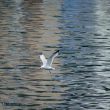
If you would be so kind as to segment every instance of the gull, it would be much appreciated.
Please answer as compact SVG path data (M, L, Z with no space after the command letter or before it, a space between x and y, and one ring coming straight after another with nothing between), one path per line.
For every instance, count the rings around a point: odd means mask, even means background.
M58 49L56 52L54 52L47 60L43 54L40 55L40 58L42 62L42 64L40 68L44 69L49 70L49 71L51 74L50 70L54 70L56 69L52 67L52 65L54 58L58 55L59 51Z

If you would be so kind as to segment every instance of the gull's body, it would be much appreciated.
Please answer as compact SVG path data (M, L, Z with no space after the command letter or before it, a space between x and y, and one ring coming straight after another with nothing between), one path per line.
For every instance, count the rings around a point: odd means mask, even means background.
M40 58L43 64L42 65L40 68L46 69L48 70L52 70L56 69L52 67L52 65L54 58L58 55L59 51L59 50L55 52L54 52L47 60L43 54L39 56L41 57Z

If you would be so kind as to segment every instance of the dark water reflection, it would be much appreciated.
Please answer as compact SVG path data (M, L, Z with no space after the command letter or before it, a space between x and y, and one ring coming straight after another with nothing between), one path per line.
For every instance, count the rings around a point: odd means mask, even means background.
M0 44L0 110L37 110L49 108L51 109L66 110L110 110L110 61L109 57L110 51L110 24L109 19L110 17L109 12L110 8L109 7L110 3L109 0L102 1L100 0L86 1L78 0L59 0L7 0L1 0L0 3ZM60 53L59 57L55 59L54 65L56 69L51 76L48 71L42 70L39 69L40 65L39 54L42 50L47 56L57 49L60 49Z

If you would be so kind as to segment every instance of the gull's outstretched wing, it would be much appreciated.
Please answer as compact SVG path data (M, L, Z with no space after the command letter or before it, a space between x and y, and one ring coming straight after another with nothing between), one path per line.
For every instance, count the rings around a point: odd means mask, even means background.
M59 51L58 49L56 52L55 52L48 58L47 63L46 65L51 66L55 57L58 55Z
M43 54L39 56L41 57L40 58L44 66L45 64L46 66L47 60Z

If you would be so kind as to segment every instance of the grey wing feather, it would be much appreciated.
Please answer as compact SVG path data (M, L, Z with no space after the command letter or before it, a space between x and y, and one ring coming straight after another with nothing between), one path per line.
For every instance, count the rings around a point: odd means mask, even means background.
M58 50L55 52L48 58L47 63L48 66L51 66L54 59L58 54L59 52L59 50Z

